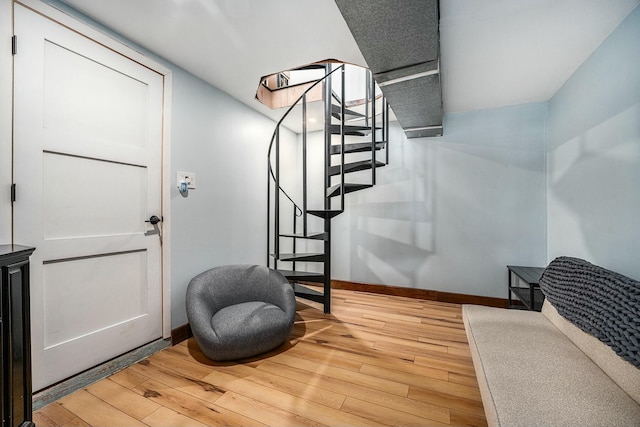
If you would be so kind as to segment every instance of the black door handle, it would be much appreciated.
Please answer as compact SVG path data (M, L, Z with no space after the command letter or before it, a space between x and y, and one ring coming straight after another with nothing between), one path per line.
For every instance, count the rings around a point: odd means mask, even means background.
M149 220L144 221L153 225L155 225L162 221L163 220L158 217L159 216L153 215L149 218Z

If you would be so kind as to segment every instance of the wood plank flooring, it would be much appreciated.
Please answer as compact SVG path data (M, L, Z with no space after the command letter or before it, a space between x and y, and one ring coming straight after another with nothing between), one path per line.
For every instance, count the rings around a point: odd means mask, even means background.
M324 315L319 304L299 300L295 326L290 342L265 355L235 363L215 363L204 357L193 338L161 351L109 377L63 398L35 412L34 421L39 426L371 426L383 425L424 426L460 425L485 426L486 421L461 317L460 305L349 291L334 290L331 315Z

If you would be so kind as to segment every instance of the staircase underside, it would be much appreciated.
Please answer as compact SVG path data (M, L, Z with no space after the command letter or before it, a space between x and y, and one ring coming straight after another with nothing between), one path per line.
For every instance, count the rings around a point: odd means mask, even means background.
M442 135L443 116L439 61L439 21L438 0L405 0L401 2L385 0L335 0L337 5L377 82L388 101L405 133L409 138Z
M352 163L346 163L344 166L344 173L348 173L372 169L372 160L364 160L356 162ZM329 176L335 176L340 174L342 169L340 165L336 165L329 168ZM387 165L380 161L376 161L376 168L383 167Z
M371 143L369 142L367 143L353 143L345 144L345 154L351 153L371 151ZM340 154L342 150L342 146L338 144L335 144L330 147L330 154ZM387 142L377 142L375 146L376 151L380 150L384 148Z
M286 270L278 269L279 272L288 279L293 282L294 281L313 282L322 283L324 280L324 274L320 273Z
M283 237L298 238L302 239L319 240L327 240L328 236L326 232L311 232L306 234L302 233L281 233L280 236Z
M372 184L366 184L344 183L344 190L345 194L361 190L372 187ZM327 189L327 197L331 197L340 196L342 193L342 184L337 184Z
M324 294L308 287L301 285L298 283L293 283L294 291L296 296L313 301L321 303L324 303Z
M324 219L330 219L342 213L344 211L340 210L308 210L307 213L314 216Z

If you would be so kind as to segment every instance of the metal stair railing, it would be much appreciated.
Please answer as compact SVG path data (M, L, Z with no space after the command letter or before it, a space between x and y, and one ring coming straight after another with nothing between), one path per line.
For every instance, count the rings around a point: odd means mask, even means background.
M293 271L281 270L294 284L297 295L323 303L325 313L330 313L331 247L331 218L345 211L345 193L376 185L376 169L389 163L388 138L389 106L384 96L380 95L380 113L381 127L377 128L376 98L376 85L370 70L366 71L364 106L365 114L346 109L345 86L345 63L332 70L332 63L325 64L326 74L309 86L289 108L277 123L268 148L267 205L267 266L272 266L271 261L273 257L273 268L278 269L278 261L291 262ZM324 83L323 99L324 103L324 170L323 209L309 210L307 188L307 94L320 83ZM280 129L297 105L301 105L302 125L302 201L300 206L289 193L282 188L280 176ZM345 144L346 135L365 136L369 130L372 134L361 143L349 144L349 153L371 152L371 162L361 160L347 164L344 159L347 152ZM292 234L281 232L281 194L292 204ZM324 240L323 253L297 253L297 238ZM371 168L371 184L345 184L345 173L363 170ZM304 281L324 282L324 295L312 290L313 295L299 293L300 285L295 283L296 279ZM323 273L309 273L296 270L296 261L301 262L324 262ZM314 232L308 233L308 215L316 216L324 219L324 229L322 233ZM284 237L292 238L292 254L281 254L280 239ZM341 78L339 94L332 90L332 77L339 69ZM365 125L345 125L348 114L355 121L363 120ZM386 160L378 164L376 152L384 147ZM340 209L332 208L332 200L340 195ZM297 234L298 220L301 216L302 222L302 234ZM334 135L340 135L340 144L332 144ZM336 165L332 165L332 156L340 154ZM332 185L332 177L339 177L339 184ZM339 119L339 124L332 124L332 117ZM271 254L272 238L274 250ZM271 217L273 203L273 222ZM335 106L334 100L340 104ZM272 195L272 180L274 187Z
M278 122L275 129L269 145L267 157L268 157L267 220L267 266L271 265L271 254L270 250L271 242L271 181L274 180L274 268L277 268L277 262L280 256L280 193L284 194L293 205L293 223L295 228L296 217L303 217L303 233L307 235L307 193L306 170L307 110L306 94L323 81L327 87L331 88L330 79L332 74L341 69L342 77L342 96L344 100L344 63L319 79L306 90L287 110ZM302 208L293 199L280 185L280 128L283 122L299 103L302 103L303 147L303 195ZM275 145L275 169L272 165L271 159ZM344 130L342 130L342 148L344 148ZM344 113L341 119L341 127L344 128ZM344 186L344 173L341 180ZM328 104L332 103L329 97ZM343 111L345 106L341 103Z

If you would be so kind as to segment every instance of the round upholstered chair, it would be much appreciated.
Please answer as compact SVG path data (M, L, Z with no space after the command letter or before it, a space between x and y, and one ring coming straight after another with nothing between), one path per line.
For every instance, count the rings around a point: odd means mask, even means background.
M215 361L224 361L251 357L278 347L288 339L293 328L296 306L294 291L284 276L278 272L265 266L251 265L228 265L214 268L204 272L193 278L188 285L186 297L186 307L188 320L194 336L202 351L207 357Z

